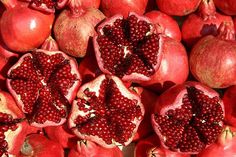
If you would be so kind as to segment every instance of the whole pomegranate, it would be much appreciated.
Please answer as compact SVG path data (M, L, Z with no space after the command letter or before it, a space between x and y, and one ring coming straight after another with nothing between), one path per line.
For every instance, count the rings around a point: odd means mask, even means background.
M125 17L127 17L130 12L136 12L138 14L142 15L145 11L148 1L149 0L101 0L101 9L102 11L107 17L111 17L117 14L120 14L124 16Z
M219 0L214 0L214 2L216 5L218 9L219 9L224 13L228 15L236 15L236 4L234 0L223 0L225 1Z
M37 49L30 53L25 54L18 60L16 64L12 66L8 72L7 85L9 90L15 99L18 105L21 109L27 116L28 120L32 126L40 127L60 125L64 123L66 119L68 112L69 107L76 95L76 93L81 83L81 77L78 71L78 67L77 63L74 58L71 58L61 51L56 50L52 50L53 47L43 45L48 48L48 50L42 49Z
M27 3L15 0L4 0L6 1L2 1L7 9L4 12L1 18L1 21L0 26L2 38L7 47L12 50L15 51L23 53L34 49L40 46L44 41L50 35L52 26L54 19L54 14L47 14L30 8Z
M189 60L190 68L191 72L196 79L201 82L213 88L225 88L230 86L236 84L236 49L235 32L231 27L229 23L222 23L219 28L217 36L209 35L202 38L195 44L190 54Z
M89 44L89 39L94 36L95 31L94 27L102 20L106 17L104 15L102 12L95 8L83 8L81 5L81 1L79 0L69 0L68 4L69 8L65 9L60 13L55 22L54 28L53 29L55 37L60 49L66 53L72 56L77 57L84 57L86 54L87 50L90 45Z
M144 108L140 98L135 92L129 90L119 78L115 76L102 74L93 80L81 86L77 94L77 99L73 103L70 115L68 121L69 127L79 138L92 141L107 148L111 148L117 145L123 145L125 146L131 143L141 121L142 121L144 114Z
M214 153L214 157L232 157L236 156L236 136L235 128L233 128L229 126L225 126L223 131L219 137L218 138L217 142L216 142L205 149L196 156L199 157L212 157L212 156Z
M169 16L166 14L159 11L154 10L146 13L145 12L145 16L146 16L150 19L154 26L157 33L160 33L177 40L177 41L181 41L181 32L177 22L170 16Z
M201 37L208 35L212 35L216 36L217 34L217 30L222 22L225 22L230 23L230 27L231 25L233 30L233 22L231 17L229 16L223 15L217 12L214 4L213 0L202 0L197 13L190 14L184 22L182 26L182 36L183 40L186 44L188 47L192 47Z
M156 0L157 5L160 10L165 13L169 15L184 16L189 14L195 11L198 7L201 1L202 0Z
M216 141L219 135L223 131L224 109L223 103L219 96L217 92L202 84L198 82L186 82L186 83L174 86L163 93L159 97L156 102L154 112L151 118L153 127L156 133L160 139L163 147L173 151L179 152L185 154L197 154Z

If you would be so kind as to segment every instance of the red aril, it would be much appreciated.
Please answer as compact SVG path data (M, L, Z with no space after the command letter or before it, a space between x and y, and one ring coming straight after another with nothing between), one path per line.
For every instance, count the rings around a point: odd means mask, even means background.
M40 49L36 49L32 53L28 53L22 56L15 65L12 66L8 72L7 86L9 90L15 99L18 105L25 114L32 126L40 127L60 125L64 123L66 119L68 112L68 108L74 99L77 91L81 83L80 75L78 71L78 67L77 63L75 59L68 56L61 51L56 51Z
M49 35L50 35L53 22L54 18L54 14L48 14L29 8L27 3L15 0L5 0L7 1L2 1L7 9L4 12L1 19L1 23L0 26L2 38L7 47L12 50L15 51L23 53L34 49L40 46Z
M217 8L223 12L224 13L228 15L236 15L236 4L234 0L223 0L225 1L219 0L214 0L214 2Z
M25 122L23 122L24 116L24 115L17 106L14 100L10 94L6 92L0 91L0 156L16 155L20 150L20 148L24 141L24 139L26 135L25 133L27 126Z
M152 115L152 124L154 129L156 133L159 137L161 141L163 147L173 151L179 152L185 154L196 154L203 150L208 146L216 141L223 128L224 110L223 103L219 96L217 92L208 87L201 84L197 82L187 82L183 84L177 85L167 90L161 95L159 97L155 105L154 113Z
M229 87L225 92L223 98L223 100L225 108L225 121L226 123L231 125L235 127L236 127L236 86L231 86L233 87Z
M87 51L89 44L89 39L93 36L95 32L94 28L99 22L105 18L105 17L102 12L95 8L83 8L80 3L80 0L69 0L68 4L69 8L68 9L64 9L59 15L55 22L54 28L53 29L55 37L60 49L64 52L72 56L77 57L84 57Z
M182 26L182 37L187 46L191 47L202 37L208 35L212 35L216 36L217 34L217 30L222 22L226 22L231 24L233 30L233 22L231 17L229 16L223 15L217 12L214 4L213 0L202 0L197 13L190 14L184 22Z
M181 41L181 32L177 22L170 16L169 16L166 14L159 11L154 10L146 13L145 12L145 16L149 18L153 24L155 28L156 33L160 33L177 40L177 41Z
M177 0L156 0L157 5L160 10L165 13L169 15L184 16L189 14L195 11L198 7L201 1L202 0L181 0L175 1Z
M117 14L121 14L122 16L127 17L130 12L135 12L140 15L142 15L145 11L148 1L149 0L101 0L101 9L104 14L108 17L111 17Z
M96 144L97 143L95 143L91 141L82 140L78 141L76 146L69 151L68 157L123 157L121 150L117 147L111 148L105 148Z
M190 157L190 155L184 154L179 153L170 151L171 150L166 149L161 146L160 140L157 135L152 135L144 139L139 141L135 147L134 154L135 157Z
M189 72L188 56L184 46L179 42L171 38L167 37L163 37L163 39L162 44L163 42L162 51L162 55L161 64L160 66L150 80L145 82L142 82L141 85L159 93L161 93L172 86L176 84L180 84L184 83L187 79Z
M116 15L112 17L107 19L97 27L97 33L93 38L95 53L99 68L100 68L103 73L115 75L119 77L124 81L131 82L137 82L148 81L158 68L160 64L162 53L162 36L154 33L154 28L152 24L146 16L140 16L135 13L130 13L126 19L121 15Z
M31 157L29 156L36 157L64 157L64 152L62 147L57 143L48 139L44 136L40 134L34 134L27 136L25 140L23 145L22 145L20 153L15 157Z
M196 156L198 157L212 157L214 154L214 157L232 157L236 156L236 136L235 128L233 128L229 126L225 126L223 131L221 134L218 138L217 142L214 143L207 148L205 149Z
M46 133L47 137L49 137L49 139L54 141L58 143L64 148L70 148L74 146L74 144L75 146L78 140L77 136L75 136L69 128L68 129L67 123L62 124L64 125L58 126L53 126L45 127L44 129Z
M208 85L209 87L216 88L225 88L230 86L236 84L236 47L235 34L234 30L230 25L230 23L222 23L219 28L217 36L209 35L202 38L195 44L190 54L189 60L190 68L191 72L196 79L204 84Z
M68 122L69 122L69 127L79 138L93 141L105 147L109 148L114 147L117 145L123 145L125 146L132 142L132 140L144 115L144 108L140 98L135 92L129 90L119 78L115 76L111 76L102 74L96 78L92 81L85 84L80 88L77 94L77 99L73 103L71 111Z

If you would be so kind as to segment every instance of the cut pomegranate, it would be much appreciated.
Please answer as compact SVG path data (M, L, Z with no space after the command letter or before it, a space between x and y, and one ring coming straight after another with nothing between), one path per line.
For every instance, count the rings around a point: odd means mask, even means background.
M15 51L19 52L24 53L27 51L29 51L39 47L46 39L49 35L50 35L52 26L54 19L54 14L45 14L39 11L29 8L27 3L16 0L5 0L3 1L2 1L7 9L4 12L1 19L1 23L0 25L2 38L7 47L12 50Z
M145 11L146 5L147 7L148 0L101 0L101 8L102 12L107 16L105 17L111 17L117 14L121 14L126 17L127 17L130 12L136 12L138 14L142 15Z
M170 16L169 16L166 14L159 11L154 10L149 12L148 12L144 15L146 16L150 19L154 26L156 33L160 33L172 38L178 41L181 41L181 32L177 22Z
M151 78L149 81L142 82L141 85L146 87L156 92L161 93L172 86L176 84L180 84L184 83L187 79L189 72L188 56L184 46L179 42L171 38L167 37L163 37L162 56L161 64L160 66L155 73Z
M152 115L152 121L153 127L156 133L159 137L163 146L173 151L180 152L184 154L197 154L209 145L216 141L223 128L224 110L223 102L219 97L218 93L208 87L201 84L197 82L187 82L187 83L175 86L169 89L162 94L157 101L154 112Z
M214 4L213 0L202 0L202 1L199 7L198 13L194 13L188 16L186 20L184 22L182 26L182 36L183 40L187 45L187 46L191 47L202 37L208 35L212 35L216 36L217 34L217 30L222 22L227 22L231 25L233 30L233 22L231 17L223 15L217 12Z
M236 127L236 86L233 86L229 88L225 91L223 98L223 100L225 108L225 119L226 123L231 125L235 127Z
M236 15L236 4L234 0L223 0L225 1L219 0L214 0L214 2L218 9L222 11L224 13L228 15Z
M140 141L139 141L135 147L134 154L135 157L190 157L190 155L177 153L178 152L173 152L169 150L162 147L160 143L160 139L155 135L152 135L147 138Z
M17 157L64 157L64 152L62 147L57 143L48 139L44 136L40 134L34 134L27 136L24 143L21 148L20 154L17 155Z
M233 128L229 126L225 126L223 131L219 137L218 138L217 142L216 142L205 149L196 156L199 157L212 157L213 153L214 155L214 157L232 157L236 156L236 136L235 128Z
M201 1L202 0L181 0L175 1L177 0L156 0L157 5L160 10L165 13L169 15L184 16L189 14L195 11L198 7Z
M79 142L78 140L76 147L70 150L68 157L123 157L121 150L117 147L111 148L105 148L96 144L96 143L90 141L80 140Z
M60 125L66 121L67 113L67 109L68 105L72 102L76 95L76 93L81 82L80 75L78 71L77 62L72 58L66 55L60 51L49 51L41 49L37 49L31 53L28 53L22 56L16 64L8 71L8 75L7 84L9 90L17 102L18 105L26 115L31 125L38 127L52 126L56 125Z
M144 114L144 108L139 96L135 93L126 88L122 81L118 77L114 76L109 76L102 74L92 81L83 85L79 90L77 94L77 99L73 103L73 104L69 119L69 126L73 131L79 138L93 141L107 148L114 147L117 145L128 145L132 141L133 137L137 130L139 125L143 118Z
M234 30L230 25L230 23L223 22L220 26L218 30L218 36L209 35L202 38L196 43L191 51L189 59L190 68L191 72L196 79L212 88L226 88L236 84L236 47L235 34Z
M16 155L20 150L20 148L24 141L26 128L26 124L23 122L24 115L17 106L14 100L9 93L4 92L0 90L0 156L3 157L1 156Z
M97 33L93 39L94 43L95 52L98 64L101 71L107 74L111 74L115 75L119 77L124 81L140 82L150 80L150 77L153 75L160 65L162 44L162 36L153 33L154 29L152 24L146 17L138 15L134 13L130 13L128 17L125 20L122 15L117 15L105 20L103 23L98 26Z

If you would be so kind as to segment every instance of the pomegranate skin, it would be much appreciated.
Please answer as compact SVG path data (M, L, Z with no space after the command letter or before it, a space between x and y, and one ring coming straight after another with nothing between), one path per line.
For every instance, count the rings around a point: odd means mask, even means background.
M75 57L84 57L87 51L89 40L94 34L95 32L94 28L101 20L105 18L105 17L102 12L101 12L97 9L92 8L88 9L80 9L78 14L74 14L69 10L63 10L58 17L55 23L54 27L54 31L55 37L60 49L66 53Z
M144 15L147 16L149 18L154 25L155 28L158 33L161 33L166 35L167 36L177 40L177 41L181 41L181 32L177 22L171 17L167 15L166 14L159 11L154 10L149 12L148 12Z
M157 5L160 10L165 13L169 15L184 16L189 14L195 11L200 3L202 1L200 0L168 0L156 0Z
M199 40L193 48L190 54L189 62L190 66L190 70L194 77L199 81L213 88L226 88L232 85L236 84L236 41L232 39L233 40L227 40L223 38L226 38L221 36L226 36L230 38L234 36L234 33L230 34L232 35L226 33L216 37L212 35L210 35L206 36Z
M110 17L117 14L121 14L125 17L127 17L130 11L131 12L136 12L138 14L142 15L145 11L146 5L147 7L148 0L101 0L101 9L104 14L108 17Z
M159 68L150 81L145 82L140 84L147 87L154 91L161 93L172 86L176 84L180 84L186 81L189 73L189 69L188 58L187 53L183 45L179 42L171 38L167 37L163 37L163 54L160 67Z
M223 0L225 1L219 0L214 0L214 2L217 8L223 12L224 13L228 15L236 15L236 5L235 0Z
M6 9L2 16L1 23L1 34L4 42L7 46L11 50L24 53L25 52L36 48L39 47L50 34L54 18L54 14L45 14L41 12L31 9L25 6L25 4L21 4L17 5L13 8Z
M185 42L187 46L191 47L202 37L208 35L217 35L217 30L222 22L227 22L231 24L233 27L233 24L232 17L221 14L217 12L216 12L213 0L209 1L206 0L201 2L203 3L200 5L198 13L196 13L190 14L184 22L182 26L182 38L184 42Z

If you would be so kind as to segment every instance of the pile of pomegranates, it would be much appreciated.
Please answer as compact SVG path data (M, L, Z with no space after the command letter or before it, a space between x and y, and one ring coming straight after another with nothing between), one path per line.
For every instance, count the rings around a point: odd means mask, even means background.
M231 157L236 156L236 36L236 4L234 0L92 0L1 0L0 7L0 157L152 157L156 156L167 157Z

